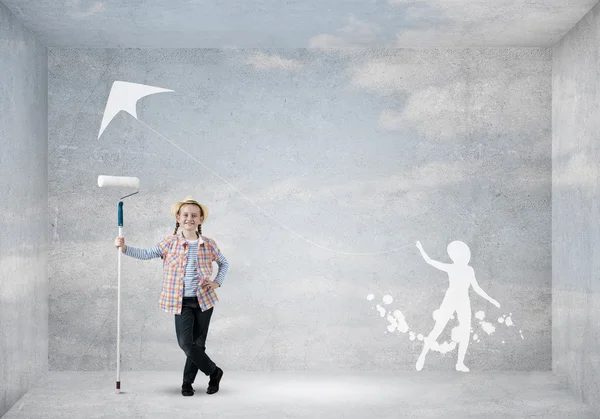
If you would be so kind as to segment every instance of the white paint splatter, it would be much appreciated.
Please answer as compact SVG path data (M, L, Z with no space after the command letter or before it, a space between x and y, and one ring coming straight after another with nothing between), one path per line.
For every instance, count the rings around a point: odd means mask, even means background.
M454 327L451 332L451 337L452 341L456 342L460 342L460 331L461 333L460 327L456 326L458 327Z
M382 299L382 303L371 307L376 308L382 318L385 317L389 323L386 328L384 334L396 332L407 333L410 341L423 341L427 342L430 338L426 335L410 330L405 317L401 310L386 309L382 305L390 305L395 299L390 295L384 295ZM473 325L463 325L455 326L451 331L451 337L450 342L446 341L439 343L433 335L431 344L427 344L429 349L440 353L444 355L456 349L461 340L461 328L469 327L473 342L481 343L481 335L474 333L474 329ZM485 311L482 310L475 312L474 317L479 320L480 326L487 335L492 335L497 329L491 322L483 321L486 316ZM498 318L498 323L502 324L506 324L507 327L514 326L512 318L504 315ZM432 311L432 316L435 321L443 321L440 309ZM375 294L370 294L366 297L368 301L374 300ZM455 319L454 312L449 318ZM524 339L522 331L519 331L522 339ZM417 362L417 370L419 370L419 362ZM501 344L505 344L504 339Z
M437 342L433 342L431 346L431 350L444 354L448 353L456 348L457 343L458 342L454 341L449 342L445 341L441 344Z
M483 330L489 335L495 332L495 326L488 322L483 321L480 323Z
M402 333L408 332L409 328L408 324L406 322L404 314L400 310L396 310L391 314L387 314L387 319L390 323L387 327L388 332L393 332L397 330ZM380 305L380 313L385 310Z
M409 327L406 321L404 314L399 310L395 310L394 312L394 316L397 323L397 327L400 332L405 333L409 330Z

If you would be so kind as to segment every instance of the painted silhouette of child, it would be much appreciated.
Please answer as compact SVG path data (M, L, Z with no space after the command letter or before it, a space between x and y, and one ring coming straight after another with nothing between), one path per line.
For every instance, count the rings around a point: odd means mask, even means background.
M421 244L418 240L416 245L424 259L431 266L448 273L449 285L439 309L437 319L434 327L424 342L424 346L416 364L417 372L423 368L425 358L433 343L438 339L454 312L456 312L459 324L459 347L456 367L457 371L467 372L470 370L463 364L470 338L472 313L469 295L469 287L472 286L474 291L494 305L499 308L500 304L481 289L476 280L473 268L468 265L471 255L469 247L463 241L453 241L447 247L448 254L454 263L448 264L432 260L424 251Z

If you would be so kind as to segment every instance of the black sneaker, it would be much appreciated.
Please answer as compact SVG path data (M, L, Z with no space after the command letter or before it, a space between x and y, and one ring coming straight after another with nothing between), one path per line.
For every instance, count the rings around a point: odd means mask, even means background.
M221 379L223 375L223 370L216 366L216 370L210 376L209 384L207 390L207 394L213 394L219 391L219 384Z
M194 394L194 389L192 388L192 384L187 382L184 382L182 386L182 390L181 392L183 396L193 396Z

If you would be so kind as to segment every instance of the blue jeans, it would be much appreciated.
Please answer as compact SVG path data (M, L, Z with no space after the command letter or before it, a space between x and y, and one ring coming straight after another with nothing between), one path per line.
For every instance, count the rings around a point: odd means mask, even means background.
M176 313L175 318L176 335L179 345L186 355L187 359L184 367L183 380L185 382L193 383L196 377L198 370L202 371L207 376L212 374L216 369L216 365L205 352L205 345L211 317L213 312L213 307L203 312L200 307L196 297L184 297L181 315Z

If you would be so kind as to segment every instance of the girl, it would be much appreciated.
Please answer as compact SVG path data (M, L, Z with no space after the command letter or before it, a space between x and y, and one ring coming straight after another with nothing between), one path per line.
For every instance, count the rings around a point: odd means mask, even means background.
M172 213L176 218L175 232L151 248L137 248L125 245L125 240L123 236L116 237L115 244L124 254L142 260L146 260L159 257L163 259L163 284L158 306L164 311L175 314L175 324L176 334L179 345L187 357L183 374L182 396L191 396L195 393L192 387L199 369L210 378L206 393L213 394L219 390L219 384L224 372L214 363L205 352L205 343L214 306L218 300L215 289L221 286L228 270L228 263L214 240L202 235L201 225L208 218L208 208L189 197L172 205ZM214 281L210 281L214 260L218 265L218 272ZM182 230L181 235L176 235L180 226Z
M453 241L447 247L447 252L454 263L449 264L433 260L427 255L419 241L417 241L416 246L427 263L432 266L447 273L449 281L449 286L439 309L439 313L434 327L425 341L424 346L416 364L416 370L420 371L424 365L425 358L432 345L438 338L455 311L459 322L460 338L456 370L463 372L470 372L464 363L467 348L470 340L471 318L471 307L468 288L473 287L474 291L492 304L499 308L500 304L481 289L475 277L474 270L469 264L471 253L469 247L463 241Z

